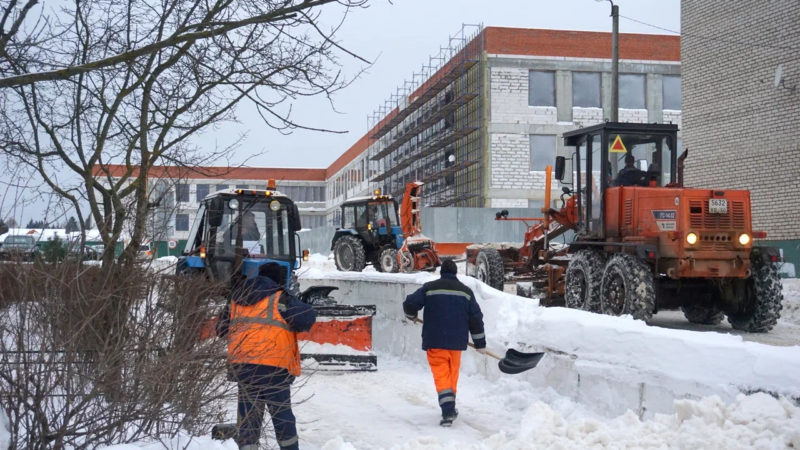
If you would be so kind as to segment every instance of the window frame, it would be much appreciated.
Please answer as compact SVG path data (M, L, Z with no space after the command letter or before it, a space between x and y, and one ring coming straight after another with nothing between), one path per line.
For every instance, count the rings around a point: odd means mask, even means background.
M573 107L590 108L602 108L602 80L600 72L580 72L576 71L572 73ZM588 77L596 78L596 86L596 98L596 102L593 101L591 105L583 104L579 104L576 100L578 91L576 88L576 78L580 79L581 78ZM591 94L595 96L595 93Z
M556 107L556 94L555 71L549 70L529 70L528 79L528 105L532 107ZM536 97L537 92L534 88L534 86L540 83L535 80L537 74L543 75L547 74L549 78L548 82L549 82L551 86L548 101L539 103Z
M555 159L557 148L557 135L545 134L529 134L529 149L528 154L529 158L529 162L528 166L529 172L544 172L547 165L552 165ZM539 162L544 161L544 159L534 158L534 144L538 139L536 138L548 138L548 140L552 139L552 153L550 154L548 162L540 169L534 167L534 161Z

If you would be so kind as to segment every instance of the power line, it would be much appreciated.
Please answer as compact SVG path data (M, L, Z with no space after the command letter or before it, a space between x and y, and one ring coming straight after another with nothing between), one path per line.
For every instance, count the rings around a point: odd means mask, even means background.
M686 37L738 45L750 47L756 47L783 50L800 50L800 47L771 45L769 44L760 44L751 42L737 41L736 40L705 36L694 34L683 33L673 30L655 25L644 22L640 20L625 16L620 15L622 18L653 28Z

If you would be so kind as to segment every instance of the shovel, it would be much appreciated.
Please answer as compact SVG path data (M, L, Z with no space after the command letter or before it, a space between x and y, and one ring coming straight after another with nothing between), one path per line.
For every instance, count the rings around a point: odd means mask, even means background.
M524 353L511 348L506 350L506 356L502 357L488 350L485 351L485 354L499 361L498 366L500 371L507 374L517 374L536 367L544 355L544 352ZM423 324L423 320L416 318L412 321ZM469 347L476 348L472 343L468 343Z

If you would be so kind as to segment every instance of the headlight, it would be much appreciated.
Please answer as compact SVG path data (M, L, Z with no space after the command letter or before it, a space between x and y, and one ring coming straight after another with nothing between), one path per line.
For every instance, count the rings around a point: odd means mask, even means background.
M698 235L693 232L691 232L686 235L686 242L690 245L694 245L696 244L698 240Z
M738 239L739 243L743 246L745 246L749 244L751 240L750 236L746 233L741 233L743 234L740 234Z

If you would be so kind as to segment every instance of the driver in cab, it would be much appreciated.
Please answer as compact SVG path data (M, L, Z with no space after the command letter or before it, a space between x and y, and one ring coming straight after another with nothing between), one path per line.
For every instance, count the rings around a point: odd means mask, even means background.
M639 169L634 165L635 161L634 156L630 153L626 153L624 160L625 165L618 173L613 185L616 186L644 186L646 172Z

